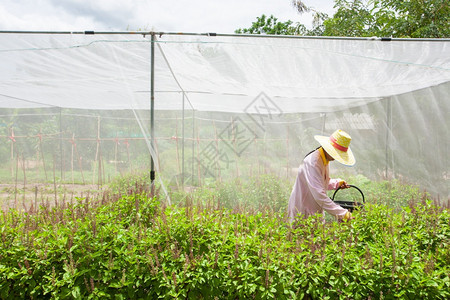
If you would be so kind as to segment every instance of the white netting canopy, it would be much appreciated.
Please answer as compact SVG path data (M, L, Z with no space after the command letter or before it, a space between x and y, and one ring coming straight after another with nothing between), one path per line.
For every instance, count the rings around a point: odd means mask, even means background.
M76 181L74 173L98 173L89 175L90 181L97 180L100 173L105 181L110 174L122 174L140 167L147 167L150 147L160 177L170 185L183 183L200 184L208 178L241 177L262 169L283 176L292 177L304 154L315 147L314 134L328 135L338 128L350 132L357 161L354 171L369 177L393 177L420 183L422 187L445 198L449 196L448 173L450 65L450 40L425 40L274 37L264 36L157 34L152 47L151 34L102 34L0 33L0 113L4 144L0 150L0 165L12 172L1 181L14 178L12 165L16 155L36 164L35 171L49 163L57 164L61 171L61 179ZM155 140L150 142L150 105L152 91L154 95Z
M208 111L242 112L246 104L262 91L276 99L278 106L285 112L332 111L341 106L350 107L444 83L450 80L450 44L446 41L397 41L383 42L376 40L273 38L163 35L157 38L155 81L155 88L161 108L171 109L171 99L181 91L186 92L194 109ZM2 107L16 107L21 99L23 106L34 105L79 108L118 109L147 108L150 89L150 36L134 35L23 35L3 34L0 38L0 51L2 58L2 73L1 77ZM136 101L122 101L131 97Z

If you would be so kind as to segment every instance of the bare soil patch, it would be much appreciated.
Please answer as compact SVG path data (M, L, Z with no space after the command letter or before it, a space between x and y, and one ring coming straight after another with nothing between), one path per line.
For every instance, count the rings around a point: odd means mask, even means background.
M78 199L87 197L92 198L96 198L102 196L107 187L105 186L93 185L71 184L43 184L37 184L18 185L12 184L0 184L0 206L1 210L7 210L11 208L28 211L31 207L38 207L41 205L54 206L78 201Z

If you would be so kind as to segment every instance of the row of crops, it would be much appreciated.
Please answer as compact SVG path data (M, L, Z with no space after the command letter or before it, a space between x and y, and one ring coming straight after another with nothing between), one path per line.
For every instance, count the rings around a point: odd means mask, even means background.
M366 192L366 208L355 213L356 218L350 222L340 223L330 220L325 222L318 216L303 220L294 227L287 223L285 207L290 189L289 183L266 175L244 182L217 183L189 193L181 192L171 194L174 205L168 206L157 196L150 196L140 178L124 179L111 185L110 191L95 199L81 198L53 207L45 205L27 212L12 210L4 211L0 217L0 299L35 298L76 299L154 299L158 298L241 299L251 298L262 299L393 299L448 299L450 295L449 265L450 215L447 205L438 205L415 188L396 182L371 182L364 178L354 178Z

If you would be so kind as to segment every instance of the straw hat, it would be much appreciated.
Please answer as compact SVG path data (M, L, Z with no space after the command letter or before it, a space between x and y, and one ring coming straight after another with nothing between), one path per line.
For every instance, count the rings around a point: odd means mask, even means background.
M355 159L353 153L349 147L351 138L349 134L341 130L336 130L330 137L324 136L315 135L314 137L320 144L330 156L331 156L337 161L345 165L351 166L355 164Z

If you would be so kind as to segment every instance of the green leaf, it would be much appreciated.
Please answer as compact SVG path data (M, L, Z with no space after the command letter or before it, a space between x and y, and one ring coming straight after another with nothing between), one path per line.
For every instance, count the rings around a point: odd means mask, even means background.
M126 298L121 294L115 294L114 297L114 299L118 300L122 300Z
M81 299L81 295L80 288L77 286L75 286L72 291L71 293L74 298L77 299Z

